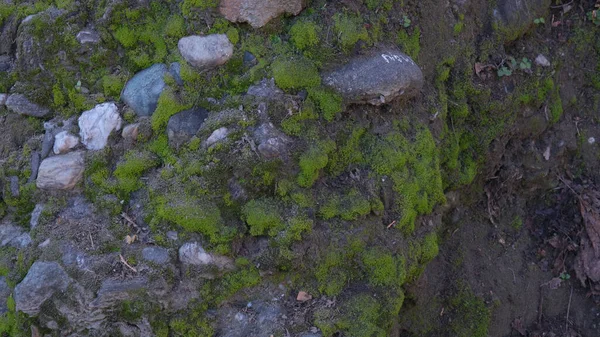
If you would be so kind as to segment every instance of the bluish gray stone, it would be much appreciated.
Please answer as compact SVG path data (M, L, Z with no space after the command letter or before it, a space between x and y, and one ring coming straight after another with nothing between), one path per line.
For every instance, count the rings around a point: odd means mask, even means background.
M17 311L21 311L31 316L38 314L41 306L44 302L50 298L57 292L65 292L71 281L70 278L59 264L55 262L38 262L34 263L23 280L15 287L14 296Z
M181 67L179 63L178 62L174 62L172 63L171 63L169 68L169 72L179 86L183 86L184 83L182 79L180 74L181 72Z
M8 309L6 303L7 300L10 295L11 291L10 287L8 285L4 276L0 276L0 315L6 313Z
M159 98L166 85L164 81L164 76L168 70L166 64L156 64L139 72L135 75L127 82L121 95L122 99L128 106L132 108L137 115L142 116L149 116L153 114L157 106Z
M169 141L173 146L178 147L187 141L197 133L208 115L208 111L202 108L193 108L195 109L186 110L173 115L169 120L167 127L167 132Z
M144 260L158 264L164 264L168 263L170 259L169 254L167 249L160 247L147 247L142 250L142 256Z
M8 224L3 224L5 225L0 225L0 247L9 246L20 249L24 248L31 243L31 238L29 234L24 232L22 228Z
M20 94L13 94L8 97L5 103L7 108L12 111L22 115L30 116L35 117L43 117L49 114L50 112L49 108L42 107L30 101L24 95Z

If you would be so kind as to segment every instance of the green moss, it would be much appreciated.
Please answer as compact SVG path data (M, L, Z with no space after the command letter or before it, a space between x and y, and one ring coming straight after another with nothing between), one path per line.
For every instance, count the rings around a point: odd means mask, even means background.
M338 94L331 90L321 87L317 88L313 88L309 90L309 98L314 101L321 112L324 119L330 122L335 118L338 113L342 112L343 108L342 103L342 97Z
M356 164L362 164L365 160L365 156L360 146L361 144L361 140L368 129L361 127L356 127L350 124L348 127L349 131L339 133L340 137L337 143L339 144L337 150L331 153L327 169L333 176L337 176L347 169L349 165Z
M185 35L185 30L186 30L184 17L176 14L170 17L166 23L164 30L164 34L169 37L175 38L179 38Z
M351 276L351 267L346 265L349 261L345 255L341 252L336 250L330 249L321 263L316 267L315 276L319 284L319 291L329 296L338 296L347 284Z
M307 234L311 232L313 227L313 221L306 216L301 215L293 217L287 221L287 227L281 234L277 239L277 241L280 245L284 247L288 247L294 242L302 240L302 235Z
M321 169L325 168L328 162L328 156L329 150L318 147L311 147L308 151L301 155L300 160L300 173L297 179L298 184L302 187L311 187L315 182L318 179Z
M58 84L55 84L52 89L53 95L53 105L55 108L59 108L65 106L67 102L61 88Z
M338 38L338 42L342 49L348 51L360 40L367 42L369 42L369 36L361 18L347 13L338 13L333 17L334 21L334 31Z
M277 204L273 199L263 198L265 199L253 200L247 203L242 209L243 216L250 229L250 234L256 236L268 234L274 236L285 226Z
M349 333L353 336L358 337L383 337L388 336L387 331L381 326L382 317L384 317L383 308L381 301L367 294L360 294L351 298L344 306L344 317L336 323L336 327L341 331Z
M309 47L316 46L319 42L318 34L321 28L315 23L311 21L298 21L290 28L290 37L296 48L303 50Z
M413 60L417 61L420 51L420 39L421 33L419 27L415 27L412 34L410 35L403 29L398 32L396 43L399 45L403 52L410 56Z
M375 286L395 287L399 287L403 284L406 277L406 273L403 259L395 259L390 253L378 248L372 248L365 253L362 257L363 264L365 265L367 275L369 283Z
M306 59L285 59L279 58L273 62L272 66L273 76L278 87L285 90L318 87L321 83L321 79L316 66Z
M233 27L229 27L225 33L232 44L236 45L239 41L240 40L239 33L237 29Z
M151 168L155 167L158 163L155 157L146 152L130 151L124 155L124 160L119 163L114 171L114 175L118 183L116 186L125 198L132 192L136 191L144 185L140 180L140 178L144 172ZM100 169L100 177L93 177L92 179L100 179L104 174Z
M423 264L426 264L432 260L438 255L439 249L437 239L437 235L434 231L425 237L421 245L421 257L420 259Z
M170 117L177 113L190 108L192 106L183 103L177 98L172 90L167 89L162 92L159 99L157 107L155 111L152 116L151 122L153 130L157 133L162 132L166 127Z
M491 312L485 305L484 301L473 294L471 290L463 287L457 295L450 299L450 303L455 316L451 322L450 327L457 337L483 337L488 336L488 331L491 318Z
M184 16L189 16L191 13L193 9L197 8L201 10L204 10L217 7L219 3L219 0L184 0L181 4L181 9Z
M313 120L318 118L318 116L315 112L315 109L313 104L306 102L301 111L288 117L281 122L281 126L284 132L289 135L298 136L303 132L304 121Z
M106 75L102 77L102 83L103 91L105 96L117 100L119 99L121 92L125 84L125 80L121 76L115 75Z

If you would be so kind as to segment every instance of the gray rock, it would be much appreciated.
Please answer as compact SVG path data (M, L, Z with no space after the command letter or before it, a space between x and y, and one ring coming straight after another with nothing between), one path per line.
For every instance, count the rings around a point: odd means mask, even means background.
M0 93L0 106L4 106L9 95L8 94L4 94Z
M124 127L121 136L125 139L132 142L137 140L137 139L139 132L140 123L134 123L128 125Z
M17 311L21 311L31 316L38 314L41 306L45 301L49 299L57 292L64 292L71 282L70 278L59 264L55 262L41 262L39 261L34 263L23 280L16 287L14 291L14 297Z
M288 145L291 141L287 136L280 131L276 129L272 123L264 123L254 131L254 138L258 144L258 150L260 154L266 158L270 158L285 157L288 152Z
M28 116L37 117L43 117L49 114L50 110L29 101L24 95L20 94L11 94L6 101L6 107L10 110L19 114Z
M230 59L233 54L233 45L225 34L214 34L206 36L196 36L198 35L184 37L179 40L178 46L181 56L191 65L200 69L206 69L215 67L224 64Z
M16 176L10 176L9 178L10 190L11 196L14 198L18 198L20 194L19 182L19 178Z
M544 17L548 10L551 2L550 0L497 0L497 9L494 10L493 14L499 27L499 32L504 33L504 37L509 41L517 39L524 33L531 28L535 19L540 17Z
M257 84L249 87L247 94L253 96L266 98L273 99L277 99L285 93L277 87L275 83L273 78L270 79L263 79Z
M38 225L40 217L45 207L44 204L36 204L33 211L32 210L30 221L30 228L33 229Z
M0 55L0 72L8 72L12 69L14 65L12 60L10 56L8 55Z
M367 56L359 56L340 68L324 76L323 80L325 84L340 93L348 102L357 103L369 103L375 105L379 105L389 102L398 97L409 98L418 94L423 85L423 75L421 70L410 57L394 49L385 49L372 52Z
M253 28L259 28L267 24L270 20L283 14L298 15L302 10L306 2L302 0L222 0L220 3L220 12L226 19L232 22L248 22Z
M179 86L183 86L184 83L182 79L180 74L181 72L181 67L179 63L178 62L174 62L170 64L169 68L169 72L175 81Z
M205 144L206 147L210 147L210 146L219 142L227 138L229 131L226 127L222 127L212 132L212 134L206 139Z
M166 235L169 240L176 241L178 240L178 233L174 231L168 231L166 234Z
M90 150L99 150L104 148L107 144L108 139L112 131L121 129L122 120L119 114L116 104L110 102L100 104L90 110L83 112L78 121L82 143Z
M103 281L100 289L97 294L97 297L90 303L90 307L95 308L108 308L113 306L117 303L127 300L133 297L134 293L143 290L147 289L148 283L147 279L141 277L137 277L133 279L124 280L108 279Z
M212 256L204 250L200 244L196 242L189 242L191 243L186 243L180 247L179 252L179 258L181 262L185 264L198 265L210 265L213 261Z
M77 34L76 38L80 44L98 44L100 41L100 35L95 31L91 29L84 29Z
M208 111L202 108L193 108L195 109L186 110L173 115L169 120L167 127L167 132L169 141L173 146L178 147L187 141L197 133L208 115Z
M550 67L551 63L550 62L544 55L540 54L536 57L535 61L536 65L538 65L544 67Z
M8 285L4 276L0 276L0 315L1 315L7 312L8 310L6 303L6 302L12 291L10 287Z
M243 62L244 66L248 67L252 67L259 63L257 59L253 54L248 51L245 51L243 57Z
M14 41L19 23L17 15L12 15L4 19L4 24L0 32L0 55L5 54L11 54L12 50L13 42Z
M8 246L20 249L27 247L31 242L31 238L28 233L24 233L23 228L8 224L4 224L0 226L0 247Z
M40 166L36 184L39 189L72 189L82 178L84 170L84 157L83 152L73 152L68 154L55 156L43 160Z
M147 247L142 250L142 256L144 260L158 264L167 264L170 260L169 253L167 249L160 247Z
M41 156L42 159L45 159L50 153L52 151L55 138L54 137L54 133L52 129L46 129L42 143Z
M75 147L79 144L79 138L71 134L66 131L62 131L55 135L55 139L53 149L54 154L63 154L69 151Z
M164 81L164 76L168 70L166 64L156 64L141 71L135 75L127 82L122 93L121 98L128 106L132 108L137 115L142 116L148 116L152 115L156 108L160 96L166 85Z
M37 178L39 168L41 160L39 152L35 151L34 150L31 154L31 158L30 162L31 168L31 173L29 178L28 179L28 183L30 183L34 182Z

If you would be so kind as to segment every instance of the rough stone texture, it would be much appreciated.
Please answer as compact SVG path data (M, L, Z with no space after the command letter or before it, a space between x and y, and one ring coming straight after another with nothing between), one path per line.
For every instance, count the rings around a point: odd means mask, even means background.
M369 103L375 105L387 103L398 97L411 97L419 93L423 85L423 75L421 70L410 57L394 49L384 49L371 52L367 57L359 56L340 68L324 76L324 83L340 93L348 102L357 103Z
M132 108L137 115L142 116L149 116L153 114L157 106L159 98L166 85L164 81L164 76L167 72L167 66L164 64L156 64L139 72L130 79L126 84L122 93L121 98L128 106Z
M17 176L10 176L9 178L10 190L11 196L14 198L18 198L20 194L19 181L19 177Z
M63 131L55 135L55 139L53 149L54 154L62 154L68 152L79 144L79 138L75 136L70 134L67 131Z
M14 296L17 311L21 311L31 316L38 314L41 305L53 295L57 292L64 292L67 288L71 281L69 277L58 263L54 262L38 262L34 263L23 280L15 287Z
M137 139L139 132L140 123L133 123L135 124L130 124L124 127L121 136L125 139L130 141L134 141L137 140Z
M536 57L535 61L536 65L538 65L544 67L548 67L552 64L550 62L544 55L540 54Z
M181 77L181 66L178 62L174 62L170 64L169 68L169 72L175 81L179 86L183 86L184 83Z
M44 107L38 105L29 101L24 95L20 94L13 94L8 97L5 104L7 108L12 111L20 114L35 117L44 117L50 113L50 110Z
M33 229L38 225L40 217L45 207L44 204L36 204L31 214L30 224L30 228Z
M295 15L299 14L304 7L305 1L301 0L222 0L220 4L220 12L226 19L232 22L248 22L252 27L259 28L265 25L272 19L285 13Z
M71 189L81 180L84 170L84 157L83 152L73 152L68 154L55 156L43 160L40 167L36 184L39 189Z
M533 26L533 21L537 18L544 17L549 8L551 1L549 0L497 0L497 9L494 10L493 14L500 26L500 31L505 33L505 37L509 40L513 40L519 37L531 27Z
M7 94L0 93L0 106L4 106L5 105L7 98L8 100L9 95Z
M191 243L186 243L180 247L179 252L179 258L181 262L185 264L200 265L208 265L212 263L213 259L211 255L205 252L205 251L199 243L195 242L189 242Z
M225 34L212 34L214 35L202 36L196 36L198 35L184 37L179 40L178 47L181 55L189 64L200 69L205 69L215 67L224 64L230 59L233 54L233 45Z
M267 98L272 99L276 99L280 97L285 93L275 85L274 77L270 79L263 79L257 84L249 87L247 94L253 96Z
M252 302L252 316L246 311L236 308L227 306L219 309L217 328L217 335L225 337L260 336L269 336L274 335L283 330L284 321L280 317L284 311L280 303L273 301L264 301L260 300Z
M38 172L41 160L41 158L39 152L35 151L31 153L31 159L30 163L31 167L31 173L29 178L28 179L28 183L32 183L33 182L37 179Z
M22 228L9 224L0 225L0 247L8 246L20 249L27 247L31 242L31 238L28 233L24 233Z
M54 133L53 128L47 128L43 138L42 143L41 158L43 159L47 157L50 153L52 151L55 138L54 137Z
M158 264L164 264L168 263L170 259L168 250L164 248L160 247L147 247L142 250L142 256L144 260Z
M8 310L6 303L7 300L11 293L11 290L6 281L6 279L4 276L0 276L0 315L1 315L7 312Z
M206 147L210 147L210 146L227 138L229 131L226 127L222 127L212 132L212 134L206 139L205 144Z
M202 108L193 108L195 109L186 110L173 115L169 120L167 127L167 132L170 144L176 147L180 146L196 134L204 122L208 115L208 111Z
M14 38L15 38L19 22L16 15L12 15L5 19L4 24L0 32L0 55L5 54L10 54L13 43Z
M14 63L10 55L0 55L0 72L8 72L12 69L14 68Z
M285 157L288 153L288 144L292 142L287 136L280 131L276 129L272 123L264 123L255 130L254 134L254 138L258 144L258 150L260 154L266 158L270 158Z
M84 29L77 34L76 38L80 44L96 44L100 42L100 35L95 31L91 29Z
M100 289L97 294L97 298L92 302L90 303L90 307L95 308L107 308L112 306L119 302L132 298L134 292L147 289L148 285L148 280L142 277L137 277L137 278L125 280L109 279L103 281Z
M90 150L98 150L102 149L106 146L110 133L114 130L118 130L121 128L122 120L118 112L118 108L113 102L96 105L96 107L90 110L86 111L80 116L78 121L82 143Z

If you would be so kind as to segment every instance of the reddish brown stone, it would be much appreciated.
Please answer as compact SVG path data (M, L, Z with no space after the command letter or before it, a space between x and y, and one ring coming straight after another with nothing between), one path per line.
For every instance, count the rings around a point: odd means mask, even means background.
M255 28L259 28L265 25L272 19L284 13L295 15L299 14L304 7L304 0L221 0L220 12L227 19L232 22L247 22Z

